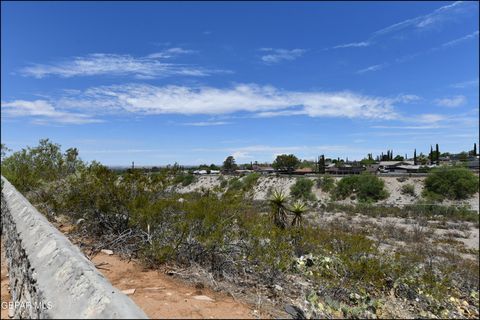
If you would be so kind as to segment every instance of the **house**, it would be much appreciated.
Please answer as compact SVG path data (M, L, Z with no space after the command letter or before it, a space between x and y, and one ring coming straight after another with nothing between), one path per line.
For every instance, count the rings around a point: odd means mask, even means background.
M479 165L479 156L471 156L473 157L469 157L466 163L467 168L468 168L472 170L477 170L477 172L480 168Z
M379 164L370 164L366 166L366 172L374 174L376 174L379 168Z
M275 173L275 169L273 167L267 166L260 166L254 165L253 168L254 171L257 172L264 174L266 174Z
M293 171L293 174L300 175L311 174L315 173L313 169L306 167L308 168L303 168L297 169Z
M243 169L237 169L236 171L235 169L235 174L244 175L244 174L248 174L254 172L253 170Z
M402 160L404 161L380 161L378 168L378 171L382 173L395 172L402 172L406 170L404 169L397 168L400 166L412 166L414 165L414 161Z
M326 167L325 172L329 174L340 175L359 174L366 170L367 169L363 166L356 166L348 165L340 166L338 167L333 164Z

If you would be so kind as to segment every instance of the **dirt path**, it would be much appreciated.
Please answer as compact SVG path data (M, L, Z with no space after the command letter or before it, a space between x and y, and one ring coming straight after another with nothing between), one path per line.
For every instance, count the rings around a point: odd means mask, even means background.
M192 318L213 319L218 318L225 319L229 318L244 319L254 318L253 310L245 304L236 301L229 296L207 289L191 286L172 278L165 274L154 270L144 270L137 262L128 262L115 255L109 255L100 252L92 260L102 273L113 285L121 290L135 289L135 293L130 296L141 309L151 318Z
M6 303L10 302L11 298L8 287L9 287L9 281L7 265L5 254L3 239L2 239L0 244L1 248L1 277L0 290L1 298L0 296L1 306L1 319L9 319L8 314L8 308L4 308Z

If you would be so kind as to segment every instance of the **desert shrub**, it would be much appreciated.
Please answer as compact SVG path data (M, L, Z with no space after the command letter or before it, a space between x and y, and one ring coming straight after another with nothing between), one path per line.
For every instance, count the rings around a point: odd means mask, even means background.
M260 173L250 173L242 179L244 185L243 188L246 191L253 189L261 175Z
M180 184L183 186L187 186L194 182L196 179L194 175L190 173L187 174L183 173L178 173L180 174L176 174L173 180L173 184Z
M367 173L363 173L359 175L353 175L342 178L338 183L334 191L334 198L339 199L344 199L349 196L353 193L355 193L359 200L365 202L372 201L376 201L387 198L388 194L384 187L384 181L376 176Z
M228 183L228 191L231 192L236 192L242 190L244 186L244 184L241 179L237 177L233 177L235 178L230 179Z
M425 180L425 191L424 196L429 197L436 196L440 199L446 198L454 200L466 199L474 194L478 191L479 185L478 177L477 177L470 171L466 168L458 166L449 167L443 166L444 167L437 168L432 171Z
M387 198L388 194L384 187L384 181L376 176L369 174L360 174L358 181L358 188L357 195L360 200L364 201L368 201L372 200L375 201Z
M338 181L336 187L335 187L333 195L335 199L344 199L353 193L354 193L358 184L358 176L354 175L344 177Z
M315 183L311 180L307 178L300 178L296 180L296 182L291 186L290 191L290 195L295 199L299 199L308 200L312 201L315 200L315 196L312 192L312 188L314 184Z
M14 153L3 159L1 165L2 173L19 191L24 192L32 190L46 183L64 178L85 165L78 157L78 153L77 149L69 149L62 155L61 145L50 142L49 139L41 139L36 147L28 147Z
M228 190L227 190L229 194L236 193L244 195L249 194L251 195L251 192L256 184L260 176L260 174L256 173L251 173L241 178L237 177L235 177L229 180L228 183ZM227 184L222 182L221 186L225 187Z
M334 178L330 176L324 175L324 176L318 179L317 180L317 187L321 189L321 190L325 192L329 192L334 189L335 185L335 180Z
M195 180L195 176L192 174L189 174L185 175L183 180L182 182L182 186L187 186L194 182Z
M222 181L221 179L220 186L223 190L228 184L228 181L226 179L223 179Z
M409 196L415 197L416 195L414 185L410 184L406 184L402 186L400 192L405 195L411 195Z

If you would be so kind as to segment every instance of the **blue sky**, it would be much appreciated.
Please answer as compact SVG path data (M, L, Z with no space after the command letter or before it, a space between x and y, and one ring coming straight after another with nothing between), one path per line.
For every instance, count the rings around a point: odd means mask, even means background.
M95 2L73 3L49 2L2 2L1 77L1 141L14 150L34 145L42 138L49 138L66 148L76 146L85 161L97 160L109 165L127 165L133 161L139 165L220 163L231 153L241 163L253 161L272 161L277 154L293 153L301 158L312 159L318 155L361 159L368 153L378 154L389 149L401 155L413 153L413 148L428 153L431 144L439 143L441 150L454 152L470 150L479 137L479 7L477 2L243 2L215 2L193 3L167 2Z

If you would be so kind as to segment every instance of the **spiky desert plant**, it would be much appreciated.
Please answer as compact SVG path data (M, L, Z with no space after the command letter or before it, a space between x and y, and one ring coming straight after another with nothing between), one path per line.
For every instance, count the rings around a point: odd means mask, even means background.
M286 209L287 196L281 191L275 190L272 195L270 199L271 213L272 219L275 225L282 229L285 229L287 225L287 207Z
M294 215L294 217L292 221L292 226L296 227L300 227L302 225L303 217L303 213L308 210L307 209L306 205L304 202L300 201L296 201L292 206L290 210Z

